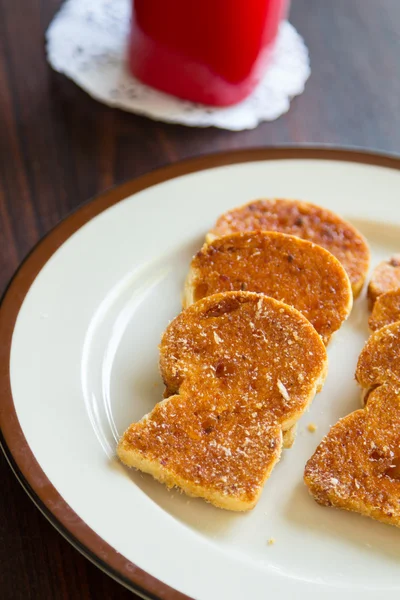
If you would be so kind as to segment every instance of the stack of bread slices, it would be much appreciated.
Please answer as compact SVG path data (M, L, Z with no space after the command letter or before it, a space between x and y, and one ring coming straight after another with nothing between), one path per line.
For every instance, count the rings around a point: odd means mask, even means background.
M369 304L372 312L369 322L370 328L373 332L360 354L355 375L357 381L361 387L363 408L348 415L333 426L306 465L305 481L317 502L321 504L354 511L392 525L400 526L400 256L396 255L379 265L374 271L368 289Z
M150 474L170 487L176 486L191 496L201 497L221 508L239 511L251 509L257 502L267 479L281 455L282 447L290 447L294 439L296 423L323 385L327 370L326 345L350 313L353 300L360 292L368 270L369 250L364 238L354 227L330 211L308 203L281 199L266 199L253 202L223 214L206 237L206 242L192 260L184 288L183 310L167 327L160 344L160 368L165 387L164 399L138 422L130 425L119 442L117 453L122 462Z

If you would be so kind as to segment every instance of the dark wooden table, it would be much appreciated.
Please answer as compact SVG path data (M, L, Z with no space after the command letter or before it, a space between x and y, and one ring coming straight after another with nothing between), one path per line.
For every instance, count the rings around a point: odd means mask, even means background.
M104 107L90 98L67 79L52 72L45 61L43 38L47 25L60 4L59 0L0 0L0 287L2 291L20 262L40 238L80 203L115 184L159 166L187 157L220 150L258 146L318 143L355 146L399 153L400 146L400 1L393 0L292 0L291 20L305 38L311 53L312 74L303 95L294 101L289 113L277 121L260 125L256 130L235 133L214 129L194 129L158 123ZM1 457L1 482L0 595L2 599L65 600L134 597L80 555L53 529L30 501Z

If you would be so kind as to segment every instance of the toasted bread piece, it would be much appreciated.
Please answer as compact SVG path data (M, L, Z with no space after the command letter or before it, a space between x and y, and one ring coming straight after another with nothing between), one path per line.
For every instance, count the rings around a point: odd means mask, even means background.
M350 313L353 300L350 281L340 262L329 252L320 246L296 237L277 232L266 232L259 231L232 234L218 238L203 247L193 258L185 285L183 306L186 307L201 298L216 293L232 290L246 290L265 294L293 306L305 315L326 343Z
M372 313L369 319L369 326L372 331L375 331L387 325L400 321L400 288L382 294L378 297L373 307Z
M354 297L358 296L362 288L369 266L370 253L366 240L356 228L329 210L312 204L295 200L281 199L261 199L227 212L220 217L206 239L208 241L221 236L237 232L257 230L275 231L295 235L324 247L340 261L347 272L351 282Z
M367 400L372 390L378 386L389 382L395 389L400 391L400 322L396 322L380 329L372 334L366 343L359 357L355 376L357 381L363 389L363 395L362 400L364 404Z
M372 392L365 409L358 410L345 417L333 426L306 465L304 479L311 493L319 504L354 511L392 525L400 526L400 399L399 390L384 384Z
M316 331L301 313L283 303L259 294L247 292L229 292L208 297L192 305L173 320L164 333L160 347L160 370L170 397L155 406L151 413L129 427L120 440L117 451L122 462L151 474L168 486L178 486L189 495L202 497L219 507L237 511L249 510L256 504L266 480L280 456L282 445L282 432L295 424L323 383L327 368L326 350Z
M383 294L390 291L395 290L400 288L400 254L395 254L389 259L380 263L374 270L368 287L368 300L370 309L372 309L377 298Z

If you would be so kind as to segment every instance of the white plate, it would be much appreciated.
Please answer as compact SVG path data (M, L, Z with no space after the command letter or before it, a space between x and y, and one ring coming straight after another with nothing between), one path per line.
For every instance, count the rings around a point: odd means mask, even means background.
M309 495L302 481L304 465L325 433L337 419L360 406L360 395L354 380L355 361L368 335L365 297L356 301L353 312L329 348L330 370L324 389L300 423L297 440L275 469L256 508L249 514L232 514L167 489L147 476L126 470L113 456L118 436L162 398L163 389L158 372L158 341L169 320L179 312L182 285L190 260L219 213L259 196L292 197L308 200L334 210L360 228L372 247L373 265L400 248L400 175L398 159L328 150L258 150L200 159L158 171L100 197L67 219L40 244L18 272L5 297L1 315L4 365L1 372L3 433L9 457L25 486L53 523L99 565L128 586L153 597L181 598L177 591L197 600L278 598L364 600L398 596L400 589L400 531L354 514L318 506ZM317 432L308 433L307 423L317 423Z

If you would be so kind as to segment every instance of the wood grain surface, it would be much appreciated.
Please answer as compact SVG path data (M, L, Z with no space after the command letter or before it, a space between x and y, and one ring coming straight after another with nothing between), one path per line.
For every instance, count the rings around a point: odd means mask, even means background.
M0 292L4 290L16 267L42 236L79 204L113 185L157 167L191 156L222 150L260 146L321 143L365 148L400 153L400 1L391 0L292 0L291 20L306 40L311 54L312 74L303 95L293 101L290 112L275 122L262 124L257 129L237 133L214 129L195 129L159 123L106 107L94 101L67 79L51 71L45 60L44 33L59 4L59 0L0 0ZM58 534L35 507L19 485L6 462L1 455L0 595L3 600L54 600L128 598L136 597L88 562Z

